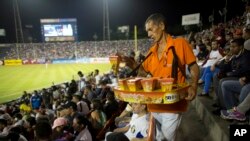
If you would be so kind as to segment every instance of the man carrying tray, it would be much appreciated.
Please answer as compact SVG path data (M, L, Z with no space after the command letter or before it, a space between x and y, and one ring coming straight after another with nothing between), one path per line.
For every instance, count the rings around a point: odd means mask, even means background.
M156 127L157 131L156 136L156 140L159 141L163 140L174 141L176 136L177 130L181 122L182 112L186 111L188 105L188 101L194 100L197 92L197 83L199 75L199 68L196 62L196 58L193 53L192 49L188 42L183 38L179 38L173 39L166 31L166 18L161 14L157 13L149 16L145 23L146 30L149 37L153 40L154 44L150 49L146 58L143 63L138 72L138 76L146 76L150 75L153 77L161 77L174 78L175 83L185 83L185 65L188 65L191 75L191 81L186 98L179 101L173 104L148 104L148 109L153 115L156 120Z

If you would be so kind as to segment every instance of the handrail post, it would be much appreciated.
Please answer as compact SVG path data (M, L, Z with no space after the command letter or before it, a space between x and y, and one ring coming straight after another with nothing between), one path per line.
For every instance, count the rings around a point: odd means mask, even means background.
M151 112L149 121L150 123L149 124L148 137L147 141L154 141L155 139L155 120L152 113Z

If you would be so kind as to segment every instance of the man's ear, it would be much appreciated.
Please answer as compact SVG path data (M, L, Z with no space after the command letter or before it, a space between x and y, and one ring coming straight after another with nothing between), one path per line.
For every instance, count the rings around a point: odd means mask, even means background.
M159 27L162 29L160 30L165 30L166 27L165 26L163 22L162 21L159 25Z

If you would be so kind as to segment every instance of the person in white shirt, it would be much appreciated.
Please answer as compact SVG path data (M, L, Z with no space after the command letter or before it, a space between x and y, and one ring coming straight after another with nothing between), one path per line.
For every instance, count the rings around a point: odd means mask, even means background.
M81 96L79 95L73 95L72 101L77 104L77 111L83 115L87 115L89 112L90 111L87 103L81 100Z
M200 84L204 82L205 83L203 89L202 93L197 95L201 96L208 96L209 94L209 90L211 83L211 81L214 75L215 74L219 72L219 69L215 67L216 63L223 57L219 50L219 44L217 40L213 40L212 43L212 49L210 53L209 52L209 56L202 65L203 71L204 69L202 76L199 81Z
M147 140L148 131L149 125L149 118L147 110L147 106L145 104L133 103L132 104L133 114L130 122L127 126L120 128L115 129L113 132L113 133L108 132L106 135L106 138L110 138L110 136L117 136L117 132L124 133L124 134L130 141L139 140Z

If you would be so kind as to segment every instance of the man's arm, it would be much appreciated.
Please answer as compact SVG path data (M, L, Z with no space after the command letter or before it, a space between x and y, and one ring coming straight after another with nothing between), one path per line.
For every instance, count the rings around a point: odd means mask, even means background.
M144 69L142 65L141 65L138 71L138 72L137 76L146 77L148 74Z
M190 101L194 99L196 95L197 91L197 84L199 77L199 71L200 73L199 69L199 65L198 67L197 63L193 63L190 65L189 66L191 76L191 80L190 84L191 84L190 88L188 90L188 96L184 99L189 100L190 100Z
M131 125L120 128L116 128L113 132L120 132L124 133L128 131L130 127L130 126Z
M129 141L147 141L148 138L146 137L144 138L133 138Z

